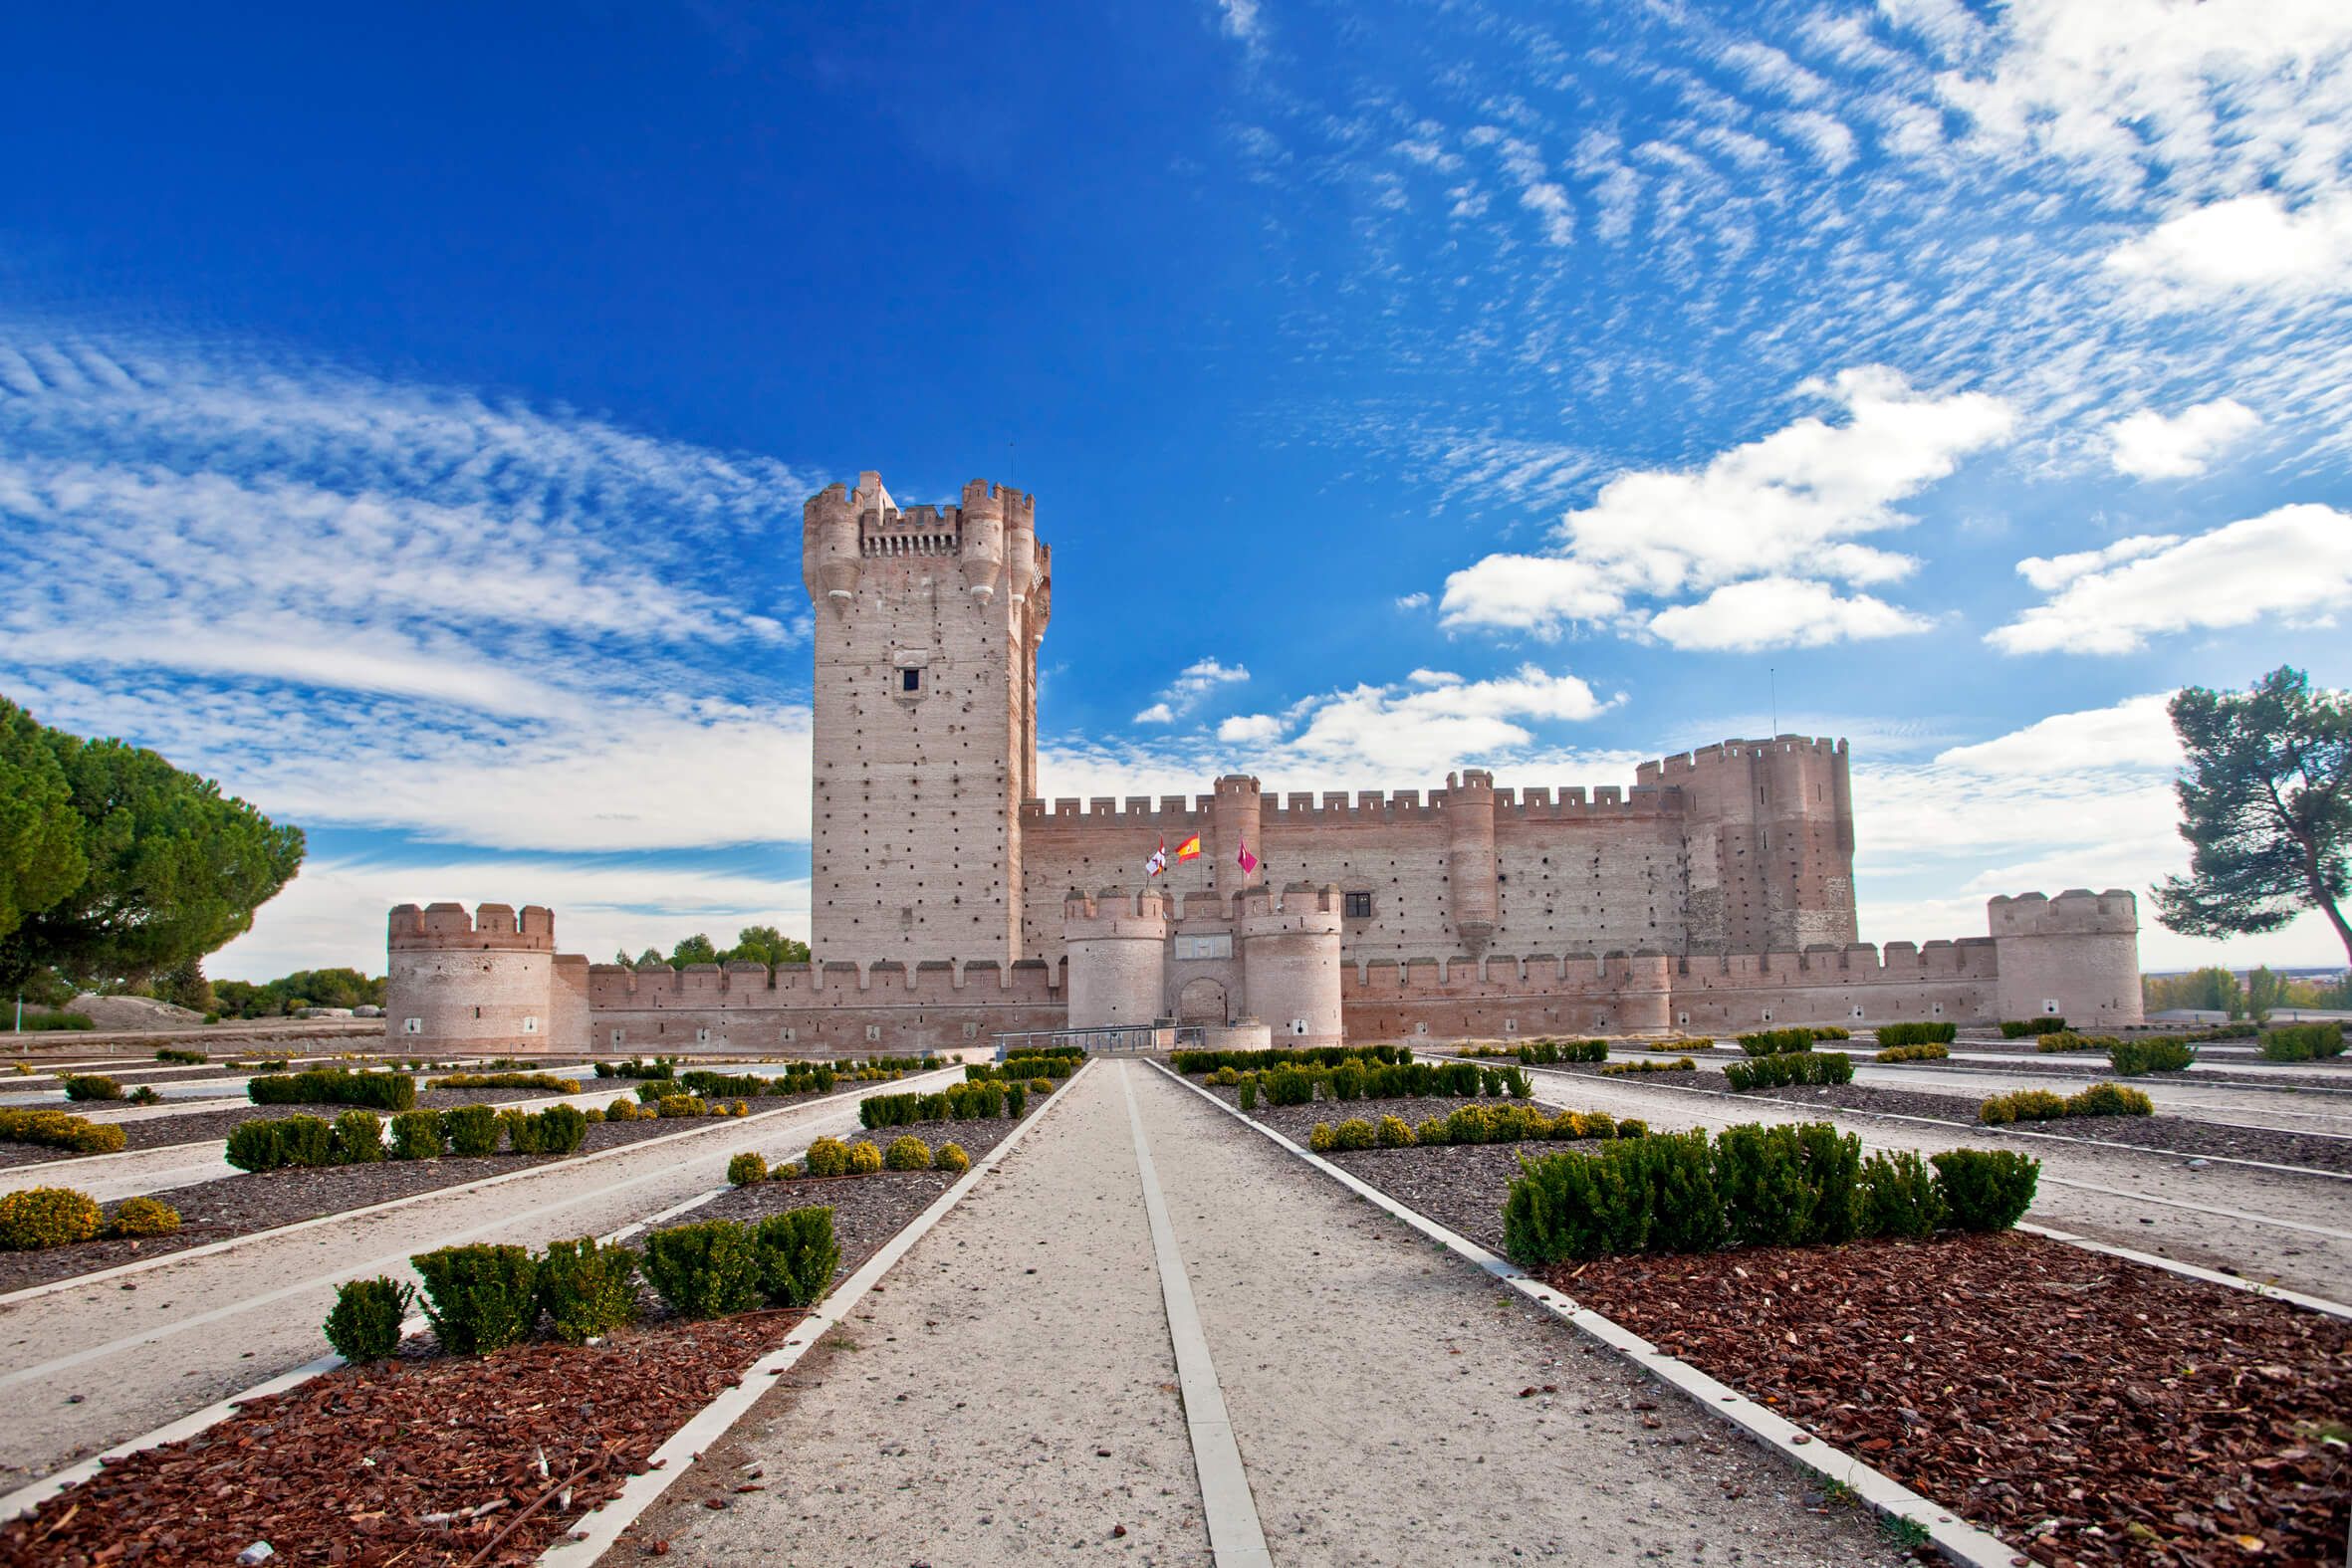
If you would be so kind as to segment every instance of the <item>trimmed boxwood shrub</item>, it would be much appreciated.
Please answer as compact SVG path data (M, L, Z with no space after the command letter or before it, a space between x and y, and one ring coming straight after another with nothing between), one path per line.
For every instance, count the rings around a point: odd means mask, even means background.
M1178 1072L1186 1074L1205 1073L1225 1066L1244 1071L1275 1068L1286 1065L1328 1068L1347 1058L1382 1064L1410 1062L1413 1058L1411 1047L1382 1044L1313 1047L1216 1050L1180 1050L1172 1053L1171 1062Z
M280 1133L280 1123L265 1119L254 1119L239 1124L231 1129L226 1141L225 1159L237 1169L251 1173L279 1169L288 1163Z
M910 1134L894 1138L883 1153L884 1169L903 1172L928 1170L931 1164L931 1149L922 1139Z
M1980 1108L1980 1121L1993 1126L2020 1121L2042 1121L2069 1117L2123 1115L2138 1116L2153 1115L2153 1103L2145 1093L2113 1083L2098 1083L2066 1098L2045 1090L2023 1090L1988 1098Z
M869 1141L860 1140L849 1144L847 1152L847 1164L849 1175L865 1175L877 1173L883 1168L883 1158L881 1150Z
M280 1120L277 1124L280 1146L288 1165L302 1167L322 1167L337 1163L333 1125L321 1116L298 1115Z
M661 1119L694 1118L710 1114L711 1107L701 1098L689 1095L666 1095L657 1101L656 1116Z
M1749 1061L1728 1063L1725 1070L1728 1085L1736 1091L1795 1084L1842 1084L1852 1081L1853 1066L1850 1056L1842 1052L1814 1052L1807 1050L1794 1053L1761 1057Z
M2185 1070L2196 1061L2197 1048L2187 1041L2168 1036L2134 1040L2116 1040L2107 1047L2112 1070L2123 1076L2136 1076L2158 1071L2169 1072Z
M560 1156L572 1154L581 1147L587 1135L588 1120L587 1113L576 1107L568 1105L550 1106L537 1113L540 1143L544 1154Z
M1239 1106L1243 1111L1251 1111L1256 1109L1259 1097L1259 1081L1255 1074L1244 1076L1237 1086L1237 1095Z
M1851 1240L1855 1231L1854 1206L1860 1163L1859 1137L1839 1134L1826 1123L1802 1125L1741 1125L1725 1129L1714 1142L1714 1179L1724 1206L1728 1235L1735 1244L1796 1245Z
M537 1306L546 1313L557 1337L578 1345L635 1320L637 1313L636 1281L640 1259L634 1249L618 1244L600 1244L590 1235L550 1244L537 1261L535 1287Z
M749 1309L761 1301L760 1275L752 1233L744 1225L727 1221L709 1221L656 1232L647 1238L643 1271L658 1293L681 1317L712 1318Z
M1737 1036L1737 1041L1748 1056L1758 1058L1810 1051L1816 1040L1831 1038L1848 1038L1848 1031L1838 1028L1800 1026L1747 1033Z
M108 1224L108 1234L123 1238L143 1238L171 1233L180 1228L181 1218L177 1211L152 1196L136 1196L120 1202Z
M951 1141L941 1145L933 1154L932 1168L937 1171L961 1174L969 1169L971 1162L967 1153L959 1144Z
M2023 1038L2065 1032L2067 1027L2065 1018L2056 1016L2042 1016L2019 1020L2002 1020L1999 1024L1999 1031L2004 1038Z
M501 1129L496 1109L485 1103L454 1108L441 1112L441 1133L452 1154L465 1157L485 1156L496 1152Z
M533 1089L562 1094L577 1093L581 1087L578 1080L544 1072L494 1072L490 1073L452 1073L433 1080L429 1087L449 1090L495 1088Z
M536 1155L542 1152L539 1121L533 1113L513 1108L503 1108L497 1111L497 1123L511 1152L521 1155Z
M1947 1021L1890 1022L1877 1027L1876 1034L1879 1044L1885 1047L1902 1047L1935 1043L1948 1045L1956 1038L1957 1024Z
M102 1124L62 1111L45 1108L32 1109L0 1108L0 1141L66 1149L78 1153L119 1153L126 1145L126 1133L119 1125Z
M1929 1238L1946 1221L1946 1205L1935 1173L1917 1153L1902 1152L1891 1154L1872 1154L1861 1163L1857 1209L1859 1234L1872 1237Z
M1874 1060L1881 1063L1896 1063L1920 1060L1937 1060L1948 1059L1950 1054L1949 1045L1942 1043L1931 1042L1894 1046L1876 1051Z
M807 1173L811 1178L829 1178L848 1174L849 1148L840 1140L829 1137L821 1137L812 1143L805 1157Z
M1640 1075L1663 1072L1697 1071L1695 1058L1685 1055L1669 1061L1655 1058L1636 1058L1603 1065L1600 1070L1602 1074L1611 1076Z
M768 1179L768 1167L764 1157L757 1153L748 1151L734 1155L727 1166L726 1177L730 1185L739 1187L761 1183Z
M2341 1022L2325 1022L2286 1026L2269 1030L2262 1034L2260 1047L2263 1058L2275 1061L2300 1061L2339 1056L2346 1048Z
M2059 1030L2042 1034L2036 1040L2036 1052L2041 1053L2063 1053L2084 1050L2105 1050L2119 1042L2115 1036L2087 1036L2070 1031Z
M17 1191L0 1197L0 1250L35 1250L90 1240L100 1233L104 1218L99 1204L87 1195L72 1189L44 1187Z
M514 1245L475 1244L443 1248L412 1256L410 1261L424 1281L425 1313L444 1349L456 1354L483 1354L527 1338L537 1320L537 1264L527 1248Z
M379 1162L385 1159L381 1121L373 1112L356 1108L340 1113L331 1126L332 1160L338 1164L354 1164Z
M1025 1114L1029 1088L1024 1082L1010 1081L1004 1084L1004 1100L1005 1116L1017 1120Z
M400 1160L437 1158L445 1151L442 1114L431 1110L413 1110L396 1114L391 1120L391 1157Z
M61 1080L68 1101L111 1101L123 1099L123 1092L119 1084L113 1078L101 1075L68 1074Z
M404 1073L353 1072L339 1068L257 1076L248 1082L248 1097L254 1104L322 1103L363 1106L381 1111L399 1112L415 1108L416 1086L414 1077Z
M821 1206L795 1210L761 1220L751 1235L759 1290L771 1306L795 1308L812 1306L823 1297L840 1260L833 1228L834 1210Z
M1562 1154L1523 1163L1523 1175L1512 1183L1505 1213L1507 1247L1514 1258L1536 1265L1626 1252L1712 1250L1724 1243L1726 1222L1704 1131L1610 1141L1591 1153Z
M1952 1224L1960 1230L1984 1232L2011 1228L2032 1204L2040 1162L2012 1151L1954 1150L1932 1156Z
M1415 1139L1411 1128L1400 1118L1393 1115L1382 1115L1375 1125L1375 1141L1379 1148L1397 1148L1413 1146Z
M413 1287L383 1276L352 1281L338 1285L336 1303L324 1323L325 1336L336 1353L349 1363L361 1364L387 1359L398 1351L402 1325L414 1297Z
M158 1062L176 1064L204 1064L208 1059L207 1053L201 1050L166 1047L162 1047L155 1052L155 1058Z

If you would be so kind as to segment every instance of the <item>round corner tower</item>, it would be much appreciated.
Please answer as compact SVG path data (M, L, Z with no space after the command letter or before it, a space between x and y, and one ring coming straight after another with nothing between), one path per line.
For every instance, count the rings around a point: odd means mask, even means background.
M1243 963L1245 1004L1250 1014L1268 1022L1278 1043L1302 1046L1339 1044L1343 1039L1340 973L1342 892L1335 884L1318 887L1305 881L1288 884L1278 905L1265 887L1250 888L1241 897L1237 930Z
M544 907L482 903L470 917L462 904L443 902L427 906L401 905L388 912L386 1029L388 1047L405 1050L487 1049L544 1051L555 1048L557 1031L556 959L552 911Z
M1988 922L1997 953L1997 1008L2002 1019L2055 1015L2081 1026L2110 1027L2144 1021L2138 951L2136 897L2128 890L2067 889L2052 899L2036 892L2015 897L1998 896L1988 902Z
M1162 1016L1170 924L1166 900L1155 889L1133 894L1114 887L1091 897L1073 890L1064 899L1063 924L1067 964L1068 1025L1073 1028L1149 1025Z

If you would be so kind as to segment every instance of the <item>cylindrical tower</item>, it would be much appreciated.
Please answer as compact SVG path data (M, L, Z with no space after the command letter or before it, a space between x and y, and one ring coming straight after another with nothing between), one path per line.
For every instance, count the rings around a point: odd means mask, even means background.
M1260 782L1252 776L1225 776L1215 781L1212 810L1212 851L1217 857L1214 887L1229 906L1234 895L1262 880L1260 871L1245 871L1239 860L1240 849L1246 844L1254 856L1263 858Z
M860 489L855 498L838 482L810 498L804 508L804 581L814 604L847 608L854 600L859 567L858 512L866 500L867 483L880 492L878 474L861 475Z
M1474 958L1483 956L1499 919L1499 900L1495 802L1492 773L1481 770L1467 770L1458 777L1450 775L1443 804L1449 833L1448 892L1451 920L1464 953Z
M1070 1028L1149 1025L1164 1014L1164 987L1169 928L1165 900L1153 889L1134 896L1121 889L1106 889L1092 898L1072 890L1065 898L1063 936L1067 956L1066 989Z
M1034 498L1006 486L999 490L1005 526L1006 579L1013 602L1018 605L1026 601L1039 575Z
M1997 961L1996 1005L2002 1019L2057 1015L2078 1026L2111 1027L2144 1021L2137 939L2136 897L2128 890L2069 889L2050 899L2038 893L1990 899L1987 915Z
M510 906L483 903L471 918L460 903L435 903L420 911L413 904L394 907L388 915L386 1028L387 1046L406 1052L493 1048L503 1051L556 1049L559 1034L554 976L555 960L552 911L528 905L519 914Z
M1244 972L1244 1004L1248 1013L1269 1024L1276 1044L1304 1046L1341 1044L1340 939L1342 895L1336 884L1319 888L1297 881L1288 885L1278 906L1265 888L1252 888L1243 897L1238 927Z

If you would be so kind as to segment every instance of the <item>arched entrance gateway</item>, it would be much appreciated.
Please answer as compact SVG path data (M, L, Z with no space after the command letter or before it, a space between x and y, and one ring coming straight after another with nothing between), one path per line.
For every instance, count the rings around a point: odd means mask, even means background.
M1227 990L1221 982L1206 978L1197 978L1185 984L1179 993L1177 1012L1179 1022L1189 1024L1225 1024L1230 1022Z

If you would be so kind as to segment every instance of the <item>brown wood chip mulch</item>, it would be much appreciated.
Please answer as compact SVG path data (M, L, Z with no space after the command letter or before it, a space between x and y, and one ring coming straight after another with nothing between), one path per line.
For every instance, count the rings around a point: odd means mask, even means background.
M123 1457L24 1518L0 1526L0 1564L80 1568L101 1564L226 1564L257 1541L271 1542L275 1562L375 1568L528 1563L620 1486L680 1425L783 1339L802 1313L778 1310L698 1323L670 1322L624 1331L591 1348L543 1343L513 1347L483 1358L425 1356L334 1373L250 1405L198 1438Z
M1701 1256L1611 1258L1549 1271L1552 1284L1921 1491L2054 1565L2156 1564L2222 1568L2342 1563L2352 1505L2352 1323L2032 1236L2014 1233L1827 1248L1752 1248Z

